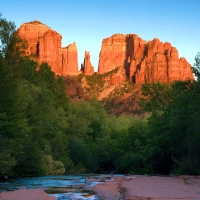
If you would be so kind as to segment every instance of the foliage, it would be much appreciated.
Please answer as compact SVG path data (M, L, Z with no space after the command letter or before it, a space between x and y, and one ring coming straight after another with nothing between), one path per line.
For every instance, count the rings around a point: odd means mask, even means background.
M14 23L15 22L7 21L4 17L3 19L1 13L0 15L0 33L1 49L0 47L1 51L1 54L4 55L5 55L7 49L6 49L15 31L16 27Z
M104 87L103 88L106 78L110 76L110 77L114 74L118 72L118 68L117 68L113 70L104 74L99 74L95 72L92 76L86 76L83 74L78 75L75 79L76 79L77 83L81 84L82 79L83 79L84 77L87 82L88 87L86 88L84 88L86 93L90 95L91 96L96 96L101 92L103 91Z
M147 84L143 86L143 94L147 97L141 100L140 104L142 108L152 112L152 114L149 120L148 127L146 149L148 150L145 155L152 164L154 171L161 173L170 173L170 171L178 173L197 174L199 173L199 155L200 145L196 143L199 140L200 134L197 122L200 116L198 103L200 96L199 80L193 81L188 80L183 82L179 81L175 81L170 85L161 85L160 83L154 84ZM196 75L199 73L196 67ZM195 67L199 65L197 61ZM195 59L198 61L198 55Z
M55 75L47 64L43 64L38 67L38 64L25 56L21 45L24 41L20 38L15 30L15 26L13 22L8 22L4 19L0 18L0 37L1 41L0 68L0 132L1 144L0 149L1 165L0 176L2 175L29 176L45 174L45 153L47 144L49 144L49 148L52 158L56 157L60 159L64 154L66 163L70 163L67 154L66 147L64 147L66 139L65 131L68 125L66 117L69 103L65 91L64 81L59 77L55 77ZM59 142L62 138L62 142L59 147L59 148L55 146L55 141ZM54 166L61 166L60 162L56 161ZM52 147L54 147L52 152Z
M192 69L193 69L193 73L194 73L196 77L198 82L199 82L200 76L200 53L198 52L195 58L195 63Z
M115 172L120 173L137 173L142 174L146 173L163 174L175 173L188 174L199 174L200 160L200 128L199 124L200 112L200 75L200 53L195 58L196 62L193 68L196 77L196 81L176 81L169 85L161 83L144 84L141 91L144 96L140 102L141 108L150 114L141 119L137 117L122 115L118 117L114 115L107 115L102 104L94 98L87 102L82 100L70 101L66 94L66 87L62 77L56 76L47 63L39 64L24 55L26 44L17 34L14 23L0 17L0 38L1 43L0 64L0 176L31 176L61 174L72 172L89 173ZM93 92L102 86L104 76L109 76L116 72L115 70L105 75L85 76ZM127 82L124 89L119 90L119 93L129 92L132 85ZM84 75L80 75L77 79L82 79Z
M61 175L65 173L65 169L63 163L59 161L54 161L51 155L46 155L45 158L46 171L46 175Z
M14 172L12 170L15 165L16 165L16 161L14 157L12 155L11 148L12 142L10 141L6 138L1 137L0 140L0 161L1 159L0 166L0 174L5 175L8 173L11 174Z
M142 85L142 95L145 97L140 99L140 107L144 110L150 112L160 111L164 111L170 102L171 94L171 86L165 83L161 83L157 82L159 83L147 83Z

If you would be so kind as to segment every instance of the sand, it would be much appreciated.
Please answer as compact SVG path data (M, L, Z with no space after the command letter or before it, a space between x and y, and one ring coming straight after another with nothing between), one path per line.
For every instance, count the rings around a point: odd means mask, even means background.
M97 195L100 199L109 200L117 200L121 199L126 200L144 200L142 199L151 200L167 200L171 199L176 200L174 199L185 200L200 200L200 176L173 176L169 177L159 176L129 176L122 178L117 178L111 182L107 182L94 186L93 190Z

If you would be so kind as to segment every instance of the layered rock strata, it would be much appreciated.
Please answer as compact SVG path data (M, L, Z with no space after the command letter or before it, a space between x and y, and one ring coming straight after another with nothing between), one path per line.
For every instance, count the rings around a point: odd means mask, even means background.
M78 56L77 52L76 43L67 46L62 48L61 45L62 36L58 33L39 21L35 20L35 21L22 24L20 28L18 29L19 35L23 38L27 40L28 44L28 49L26 50L26 54L29 55L40 64L43 62L47 62L51 67L54 72L58 75L64 75L62 76L71 75L78 75Z
M120 67L125 67L127 77L135 83L140 84L147 82L157 82L157 81L169 83L175 80L185 80L189 79L194 80L194 77L192 73L191 67L185 58L179 58L177 49L167 42L163 43L157 38L156 38L151 41L147 42L134 34L123 35L121 34L116 34L112 36L103 40L99 59L98 73L102 74L106 73Z

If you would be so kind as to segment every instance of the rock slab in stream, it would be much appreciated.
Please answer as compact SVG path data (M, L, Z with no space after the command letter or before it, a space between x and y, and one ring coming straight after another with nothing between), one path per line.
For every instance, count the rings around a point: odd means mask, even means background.
M22 189L24 190L19 190L7 192L4 192L0 193L0 200L56 200L56 198L54 197L48 196L48 194L46 194L43 190L39 189Z

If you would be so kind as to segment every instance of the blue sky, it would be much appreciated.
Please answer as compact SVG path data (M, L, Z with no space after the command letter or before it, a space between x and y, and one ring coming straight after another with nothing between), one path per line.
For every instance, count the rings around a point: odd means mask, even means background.
M62 35L62 46L66 46L71 43L76 42L78 50L78 54L79 68L83 60L85 50L89 51L91 56L91 61L97 72L98 63L102 40L105 38L117 33L127 34L132 33L136 34L143 39L147 41L157 37L163 42L169 42L179 50L179 57L185 57L191 65L193 65L195 56L200 50L200 28L199 24L200 16L200 0L95 0L40 0L1 0L0 7L0 11L5 19L16 22L15 23L18 29L22 23L37 20L38 20L47 25Z

